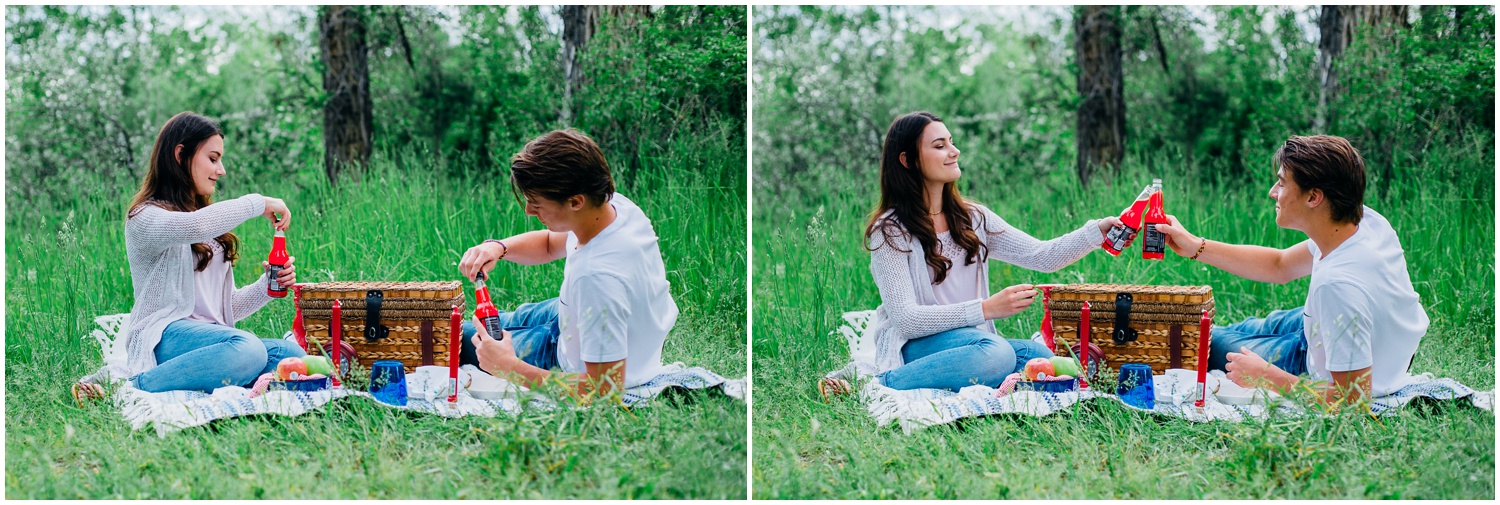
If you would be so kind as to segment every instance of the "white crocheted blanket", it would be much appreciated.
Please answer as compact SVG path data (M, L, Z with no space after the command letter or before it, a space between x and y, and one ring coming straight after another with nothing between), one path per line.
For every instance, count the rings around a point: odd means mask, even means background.
M874 381L867 381L860 389L860 396L881 427L896 422L907 433L920 428L948 423L962 418L1011 413L1041 416L1068 409L1082 400L1098 398L1118 401L1130 408L1197 422L1264 419L1274 414L1296 416L1308 414L1304 408L1287 401L1263 401L1258 404L1232 405L1222 403L1212 394L1208 395L1204 408L1199 409L1178 397L1175 402L1157 402L1151 411L1124 404L1116 395L1091 389L1064 393L1021 391L998 397L995 389L980 385L966 387L957 392L938 389L896 390L881 385ZM1422 374L1417 381L1394 393L1374 400L1371 411L1376 415L1385 415L1421 396L1444 400L1464 398L1479 408L1492 411L1493 391L1476 391L1449 378L1435 378L1430 374ZM867 378L875 373L873 341L863 335L875 311L858 311L843 314L845 323L834 332L848 340L852 363L826 375L852 381ZM1222 371L1214 371L1210 382L1225 380ZM1160 384L1170 379L1159 374L1153 379Z
M348 389L331 389L313 392L273 391L251 398L249 390L239 387L222 387L209 394L196 391L175 391L151 393L137 389L127 381L120 381L112 400L133 428L139 430L151 424L161 437L173 431L207 424L218 419L259 414L299 415L318 409L335 400L348 397L373 397L367 392ZM444 379L424 377L424 369L407 377L412 390L406 406L393 406L378 402L373 403L391 408L424 412L450 418L477 415L491 417L501 413L515 415L526 409L541 410L555 408L555 401L530 393L523 388L500 388L513 392L496 399L481 399L471 396L467 390L461 390L456 403L450 405L445 396L421 394L419 383ZM688 367L679 362L667 366L667 371L640 385L626 390L621 398L629 407L643 407L667 389L702 389L717 388L728 396L743 400L745 396L745 379L727 379L701 367ZM124 362L124 347L117 347L116 339L128 314L117 314L95 318L100 327L83 338L94 338L100 344L106 364ZM485 373L470 365L465 365L462 370L471 374Z

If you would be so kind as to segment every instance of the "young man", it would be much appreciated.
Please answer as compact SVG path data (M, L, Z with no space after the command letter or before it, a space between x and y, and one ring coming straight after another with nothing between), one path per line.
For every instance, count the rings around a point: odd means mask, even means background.
M1241 277L1264 282L1284 283L1311 275L1305 307L1274 311L1264 319L1252 318L1234 325L1214 328L1209 363L1241 386L1268 386L1287 392L1299 383L1299 374L1311 374L1310 384L1325 405L1335 406L1389 394L1410 383L1409 365L1430 321L1411 285L1403 250L1390 222L1363 203L1366 179L1362 156L1343 138L1332 136L1293 136L1274 155L1278 178L1268 194L1276 203L1276 225L1305 233L1308 239L1285 250L1217 242L1193 236L1172 216L1168 226L1157 226L1177 254L1210 264Z
M512 158L512 183L524 197L526 214L537 218L547 229L527 232L500 240L487 240L465 252L458 269L471 280L480 272L488 273L500 259L531 266L566 258L559 297L544 302L523 304L512 313L501 313L502 336L489 335L478 323L466 322L460 361L534 387L561 369L565 381L576 382L577 392L586 398L591 391L597 396L643 383L660 372L662 344L677 318L678 308L671 297L657 238L651 223L638 206L615 191L608 166L598 146L588 137L572 129L553 131L531 141Z

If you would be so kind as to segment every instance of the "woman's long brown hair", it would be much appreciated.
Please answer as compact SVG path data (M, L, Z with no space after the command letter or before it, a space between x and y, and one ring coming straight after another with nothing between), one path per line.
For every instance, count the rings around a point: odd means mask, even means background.
M931 112L919 111L902 115L894 120L885 137L880 170L881 197L878 207L870 216L865 234L866 244L877 229L885 236L885 246L896 247L893 236L914 237L924 250L926 263L933 271L933 285L943 283L953 262L938 251L937 236L934 225L925 202L925 182L920 165L920 143L922 132L930 123L943 121ZM985 259L988 247L976 235L969 209L970 205L959 195L954 182L944 184L942 195L942 210L947 217L951 239L965 251L965 266ZM910 163L910 167L901 163L902 153ZM883 218L887 211L892 211L892 216ZM882 244L868 246L872 251ZM984 225L981 217L980 228Z
M127 220L140 212L144 205L154 205L171 211L192 212L212 204L212 197L197 193L191 171L191 161L204 141L214 136L224 136L221 129L212 119L190 112L182 112L168 120L159 132L152 151L146 176L127 209ZM232 263L238 259L237 248L240 240L231 231L215 238L225 251L225 260ZM205 243L196 243L191 245L196 261L195 272L206 268L212 258L212 249ZM183 146L180 156L175 152L178 145Z

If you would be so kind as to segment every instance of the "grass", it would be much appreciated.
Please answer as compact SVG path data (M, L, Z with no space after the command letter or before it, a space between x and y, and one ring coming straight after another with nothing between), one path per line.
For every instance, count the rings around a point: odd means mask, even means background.
M1093 499L1418 498L1493 499L1495 495L1495 416L1461 401L1419 403L1377 420L1356 414L1234 423L1194 423L1135 412L1111 402L1091 402L1043 419L1019 415L973 418L904 435L897 426L877 427L858 401L847 397L823 404L814 386L816 378L847 363L848 347L834 334L842 312L875 308L880 302L862 245L862 226L877 197L874 162L858 177L809 173L804 185L771 189L760 181L772 167L756 166L753 348L755 396L752 475L754 498L948 498ZM1473 144L1434 149L1424 165L1410 168L1423 178L1392 186L1389 200L1367 202L1393 222L1401 237L1413 282L1433 323L1416 354L1413 370L1450 377L1481 391L1494 389L1494 153L1490 136ZM1305 237L1274 226L1269 173L1254 181L1219 181L1180 169L1176 159L1136 155L1113 183L1101 180L1084 192L1066 166L1038 179L981 166L966 166L962 191L1022 229L1042 239L1058 236L1092 218L1118 213L1152 175L1164 178L1167 208L1193 232L1219 240L1287 248ZM1117 259L1099 251L1054 274L1042 274L991 261L991 289L1020 283L1095 282L1213 285L1223 322L1303 304L1308 280L1276 285L1253 283L1168 253L1166 261L1147 262L1134 247ZM1038 328L1040 309L997 322L1002 335L1023 339Z
M742 498L746 496L747 404L715 392L672 393L650 408L631 410L609 407L523 414L518 417L446 419L385 409L363 399L341 401L306 416L234 418L158 437L152 430L132 431L115 409L100 403L78 409L67 392L69 384L102 363L97 347L82 340L96 315L128 312L132 304L131 280L124 252L122 214L132 187L115 184L48 207L11 199L6 230L6 498L336 498L340 499L547 498ZM523 213L504 181L479 177L451 178L418 168L426 161L410 154L379 158L361 182L329 187L316 165L283 180L231 170L219 189L225 198L256 192L285 199L295 211L289 245L302 282L337 280L459 280L456 263L466 248L482 240L540 228ZM621 189L652 217L681 315L664 348L664 361L701 365L730 378L746 376L744 182L741 174L725 185L715 173L743 174L743 149L707 138L702 145L676 146L651 161L669 169L640 174L633 188ZM563 262L537 267L499 266L488 284L501 308L557 296ZM243 258L235 272L238 284L250 283L270 245L270 227L257 218L238 227ZM279 336L290 327L293 309L290 300L273 302L238 325L261 336Z

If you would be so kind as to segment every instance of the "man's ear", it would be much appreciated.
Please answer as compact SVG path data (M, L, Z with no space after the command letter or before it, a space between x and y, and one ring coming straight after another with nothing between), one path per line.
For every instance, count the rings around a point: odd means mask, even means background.
M184 147L182 144L177 144L174 149L174 157L179 164L182 164L181 153Z
M566 203L573 211L581 210L587 202L589 200L582 194L569 197Z
M906 153L900 153L898 158L903 167L910 168L906 160Z
M1326 196L1321 189L1312 189L1307 192L1305 199L1306 203L1309 208L1316 208L1326 201Z

